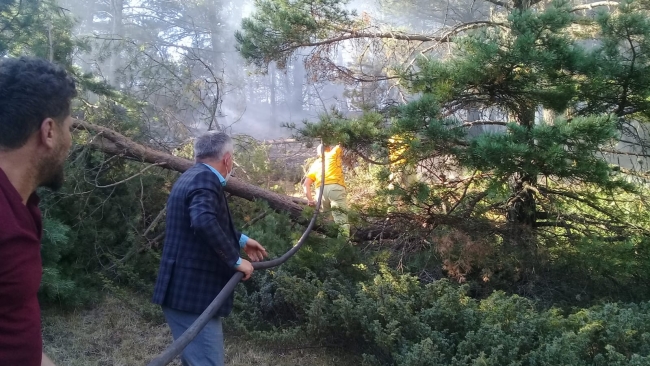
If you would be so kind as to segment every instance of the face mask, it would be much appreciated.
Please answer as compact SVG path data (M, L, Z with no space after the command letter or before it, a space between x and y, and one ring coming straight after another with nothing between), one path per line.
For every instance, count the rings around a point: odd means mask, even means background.
M228 173L227 174L225 178L224 178L226 183L228 182L232 175L232 170Z
M225 178L224 179L225 181L224 186L225 186L227 182L228 182L232 175L232 173L234 169L234 164L233 162L233 166L231 170L227 174Z

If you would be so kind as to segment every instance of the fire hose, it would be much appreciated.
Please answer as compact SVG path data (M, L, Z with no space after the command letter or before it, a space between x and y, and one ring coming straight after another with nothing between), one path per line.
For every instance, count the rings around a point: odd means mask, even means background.
M185 332L157 357L148 364L148 366L165 366L175 359L199 333L214 316L223 303L234 290L243 277L243 273L238 271L231 278L226 284L221 291L204 311ZM284 263L300 249L308 237L316 222L321 205L325 179L325 153L324 148L320 151L321 159L321 182L317 201L315 211L305 231L294 246L282 256L275 259L263 262L256 262L252 263L254 270L265 269L276 267Z

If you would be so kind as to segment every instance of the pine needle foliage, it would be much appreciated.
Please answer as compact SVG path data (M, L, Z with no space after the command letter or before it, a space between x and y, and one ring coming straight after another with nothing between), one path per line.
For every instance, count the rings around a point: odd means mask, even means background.
M557 0L539 7L516 2L503 21L455 37L449 55L426 53L408 65L394 68L400 84L413 98L402 106L369 111L354 119L334 112L299 129L298 138L325 137L330 143L340 143L366 162L383 166L375 178L387 189L377 189L373 206L363 209L364 221L392 222L403 231L402 240L416 258L432 249L442 261L445 274L460 281L472 279L484 284L514 286L520 294L547 299L554 282L564 293L557 298L569 298L578 287L560 285L563 271L577 256L597 267L597 254L609 246L618 258L609 263L629 261L628 274L600 289L591 286L579 296L629 296L645 276L642 267L647 249L644 239L649 233L647 178L644 173L625 169L604 158L624 142L645 153L648 143L644 136L650 97L650 24L647 5L643 1L626 0L611 11L598 11L594 17L586 17L572 10L571 3ZM254 26L276 35L275 44L282 53L271 53L260 47L242 55L257 65L288 58L301 44L293 40L309 39L311 44L338 44L332 33L323 35L301 27L299 22L281 25L292 32L284 34L267 9L280 1L258 1L258 11L246 21L239 38L242 44L258 44L263 41ZM407 185L391 178L415 165L419 182ZM593 269L572 272L576 283L585 284ZM477 135L469 133L471 128L493 125L492 132ZM332 16L326 24L335 30L341 20ZM389 158L390 151L402 151L399 159ZM645 299L649 294L643 291L632 298ZM343 1L329 5L345 9ZM484 118L468 118L473 113L483 114ZM349 15L350 21L362 21Z

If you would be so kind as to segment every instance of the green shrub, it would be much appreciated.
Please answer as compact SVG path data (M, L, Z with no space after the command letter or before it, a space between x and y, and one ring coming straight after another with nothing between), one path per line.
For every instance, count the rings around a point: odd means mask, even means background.
M310 339L315 343L335 344L363 351L365 365L402 365L406 366L447 365L633 365L650 364L650 303L629 304L611 303L573 311L566 315L559 309L540 310L532 300L498 291L481 300L469 296L469 285L458 286L447 280L424 284L412 275L397 273L381 263L374 263L372 258L352 257L355 261L337 266L332 265L350 257L333 242L314 240L299 256L295 263L279 269L257 274L251 283L240 287L237 293L236 311L228 322L232 329L245 330L270 339L279 335L288 339ZM316 258L320 258L320 269L312 265L319 262ZM357 273L359 277L348 277Z
M46 217L43 222L43 234L41 254L43 266L43 272L39 295L41 301L47 303L56 303L63 306L73 306L81 304L86 300L87 292L74 281L74 277L70 276L66 268L59 265L61 257L68 254L73 248L73 244L69 237L70 228L59 221L55 219L51 219Z

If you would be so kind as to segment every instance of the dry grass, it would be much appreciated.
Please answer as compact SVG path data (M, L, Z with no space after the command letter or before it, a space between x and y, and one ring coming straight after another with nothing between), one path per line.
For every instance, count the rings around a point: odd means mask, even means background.
M59 366L110 366L144 365L171 343L171 334L166 324L154 324L148 322L121 301L114 298L107 298L102 304L91 310L86 310L70 314L63 314L45 311L43 315L44 349L46 353ZM351 358L324 348L294 348L290 346L283 348L270 348L257 342L226 335L226 364L234 366L267 365L287 366L292 365L311 365L315 366L338 365L342 366L356 364ZM169 365L181 365L177 359Z

